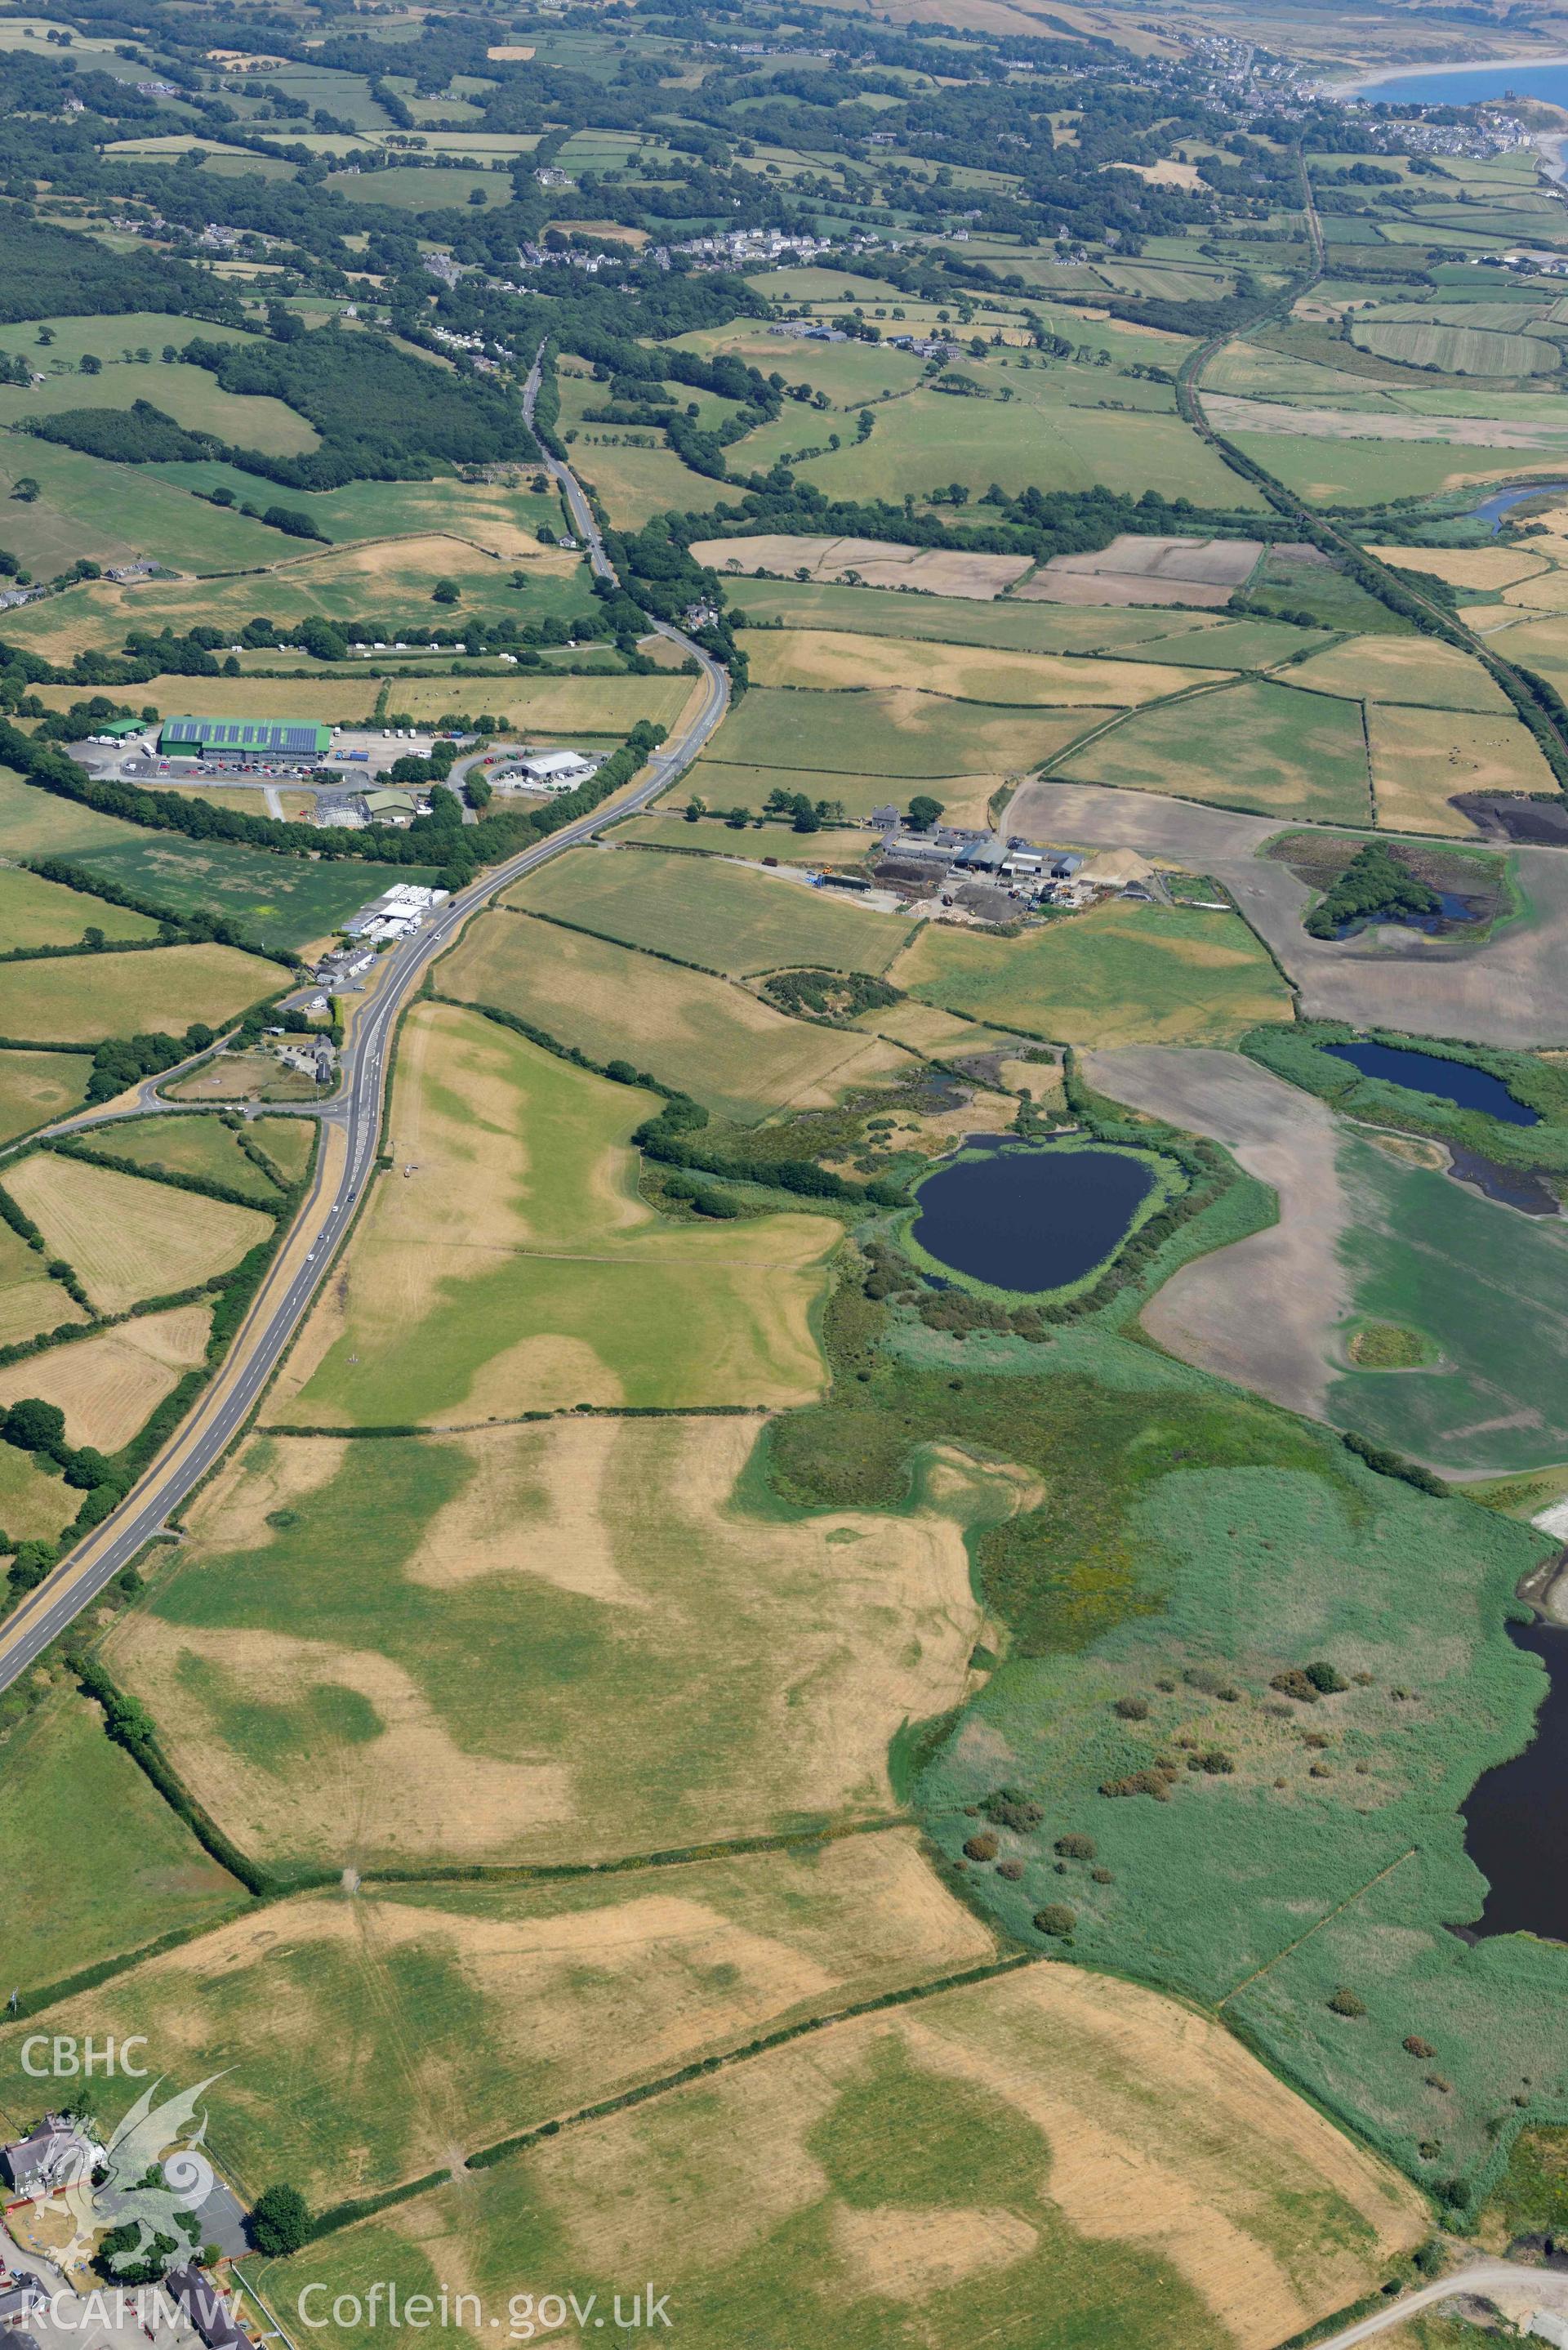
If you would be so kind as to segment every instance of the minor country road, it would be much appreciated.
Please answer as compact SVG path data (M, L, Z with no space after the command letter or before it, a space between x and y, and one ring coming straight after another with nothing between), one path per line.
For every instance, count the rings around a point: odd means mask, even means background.
M322 1143L312 1187L227 1357L170 1444L117 1510L71 1552L0 1626L0 1690L16 1681L131 1560L222 1456L254 1409L307 1309L366 1193L374 1170L390 1052L399 1018L437 956L449 947L466 919L506 887L591 835L613 812L643 807L661 794L697 756L726 713L730 686L723 668L678 630L660 622L658 629L699 663L706 686L699 710L649 761L642 779L618 798L496 867L439 908L424 930L389 956L384 980L359 1012L346 1054L341 1093L322 1118ZM562 489L597 576L615 577L590 506L568 468L551 457L547 467ZM524 395L524 414L531 420L538 379L537 361Z
M1492 2302L1516 2320L1538 2308L1568 2316L1568 2277L1560 2272L1537 2269L1501 2260L1482 2260L1456 2270L1441 2281L1398 2298L1368 2317L1317 2342L1314 2350L1347 2350L1409 2320L1417 2313L1459 2295L1474 2295Z

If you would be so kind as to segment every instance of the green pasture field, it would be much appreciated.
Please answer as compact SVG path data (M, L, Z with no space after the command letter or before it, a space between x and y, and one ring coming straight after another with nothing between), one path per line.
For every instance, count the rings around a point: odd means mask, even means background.
M98 1709L78 1696L57 1668L59 1688L9 1737L4 1752L7 1801L0 1814L0 1867L8 1881L49 1882L49 1899L14 1907L6 1919L5 1950L14 1984L27 1993L184 1927L214 1922L243 1906L245 1898L235 1881L212 1862L127 1754L106 1737ZM26 2081L13 2060L0 2090L0 2103L14 2126L33 2120Z
M767 374L779 371L792 386L805 382L828 394L831 411L845 411L912 390L922 379L926 364L917 355L884 345L852 342L830 345L759 331L754 323L740 319L724 328L704 329L675 338L667 348L711 355L722 351ZM779 423L799 442L824 442L829 427L821 421L823 411L789 402Z
M883 973L912 935L908 922L863 909L808 885L734 866L652 850L604 851L583 848L556 858L504 893L502 903L556 917L628 944L649 949L734 976L800 965Z
M1379 506L1402 498L1431 498L1475 482L1480 494L1494 477L1561 476L1568 446L1557 453L1394 441L1315 439L1309 436L1237 431L1229 435L1241 449L1297 494L1318 505Z
M84 1312L47 1274L45 1256L31 1248L8 1224L0 1229L0 1346L8 1346L86 1319ZM84 1090L88 1063L85 1055L18 1055L7 1054L0 1058L0 1084L11 1078L10 1064L23 1058L58 1063L79 1061L82 1077L77 1099ZM7 1448L0 1464L16 1480L33 1457L18 1452L14 1462L9 1456L13 1448ZM36 1101L26 1104L27 1113L12 1130L19 1132L40 1123ZM0 1528L16 1534L20 1528L1 1515ZM67 1110L78 1105L68 1099L61 1107Z
M140 952L119 952L0 965L0 1034L36 1043L92 1043L109 1037L160 1030L180 1035L195 1021L216 1026L284 987L286 976L277 964L216 944L183 944Z
M1310 614L1322 629L1415 639L1413 623L1376 598L1345 572L1313 562L1301 562L1273 547L1265 557L1248 592L1251 608L1260 616L1282 609Z
M1240 339L1228 343L1205 370L1204 386L1214 392L1276 400L1296 400L1315 405L1383 408L1387 403L1382 388L1366 376L1256 343Z
M412 643L423 629L449 643L467 613L491 620L507 617L521 621L584 611L588 591L576 571L541 567L523 590L512 586L513 563L460 541L426 536L379 546L353 546L299 553L300 543L270 532L275 567L262 577L244 573L218 581L188 577L121 586L109 581L88 582L11 615L14 640L67 665L76 651L121 642L130 628L186 629L199 621L241 633L247 620L262 611L281 629L315 614L354 626L370 620L400 628ZM460 588L459 604L443 609L431 601L431 580L444 573Z
M1549 340L1517 332L1496 332L1480 326L1457 326L1430 322L1387 323L1376 318L1351 321L1351 339L1362 348L1397 362L1458 375L1513 377L1553 373L1562 362L1559 348Z
M737 806L759 816L770 793L777 787L841 803L848 821L867 818L875 807L891 801L905 806L913 795L929 791L943 805L948 822L981 824L1001 781L998 772L894 778L875 772L864 775L825 773L821 769L737 764L705 757L688 774L691 784L710 806L728 813ZM1068 712L1042 712L1041 740L1044 752L1075 740L1086 727L1113 715L1108 710ZM753 688L746 698L748 703L768 690ZM1034 747L1034 759L1043 755L1042 747Z
M648 448L628 445L624 428L588 427L579 433L571 455L575 472L599 495L616 528L635 531L658 513L705 510L713 501L713 483L694 472L661 442ZM569 381L562 381L564 412Z
M785 1107L816 1106L902 1062L860 1037L787 1017L739 988L601 939L542 926L514 914L496 911L470 921L460 943L437 969L437 990L453 1001L493 1005L524 1020L603 1065L621 1057L693 1095L720 1116L748 1124Z
M151 363L125 362L106 336L97 353L105 361L101 375L61 374L35 388L0 387L0 424L9 427L80 409L129 409L134 400L144 400L191 431L210 432L235 445L278 456L298 455L319 445L319 436L302 416L274 397L235 395L223 390L207 369L161 361L155 354ZM186 339L192 339L192 322L185 321ZM117 475L140 468L116 467Z
M443 166L426 168L409 165L393 165L382 170L360 174L329 173L323 184L328 189L345 193L356 203L375 203L415 213L449 210L467 206L472 191L478 189L491 208L514 200L509 175Z
M1549 319L1555 296L1552 285L1480 288L1482 299L1419 304L1393 302L1381 306L1376 313L1359 322L1369 327L1414 322L1519 334L1552 342L1551 335L1542 333L1541 322ZM1484 298L1492 291L1498 298Z
M80 1492L66 1484L57 1471L40 1468L35 1456L7 1445L0 1458L0 1527L10 1543L36 1539L56 1540L77 1515L80 1506ZM51 1329L82 1318L66 1298L63 1312L51 1313L44 1326ZM7 1293L0 1290L0 1309L7 1304Z
M1179 666L1271 671L1332 641L1328 623L1317 630L1263 617L1221 621L1219 626L1148 642L1139 649L1147 657Z
M285 2313L340 2305L354 2350L374 2339L363 2321L373 2279L408 2296L468 2288L477 2307L500 2306L516 2277L548 2278L587 2311L614 2308L616 2287L657 2251L670 2313L698 2350L744 2342L764 2350L811 2340L828 2304L838 2350L875 2350L899 2339L949 2350L981 2340L999 2350L1135 2340L1153 2350L1221 2339L1251 2350L1355 2295L1420 2233L1423 2214L1407 2188L1317 2128L1301 2135L1287 2093L1203 2022L1129 1985L1098 1986L1092 2002L1061 1969L1041 1967L814 2035L547 2141L259 2272L261 2292ZM1180 2263L1144 2215L1181 2194ZM1161 2053L1173 2034L1195 2067L1212 2067L1213 2102L1194 2099L1183 2064ZM610 2180L619 2181L613 2230L602 2214ZM1106 2199L1107 2165L1120 2191Z
M427 1005L414 1010L401 1033L388 1149L417 1173L379 1188L355 1240L347 1310L324 1300L296 1348L292 1391L275 1395L268 1417L283 1422L387 1425L473 1419L586 1402L655 1406L793 1401L816 1392L821 1359L806 1323L836 1227L811 1215L783 1214L729 1228L660 1219L640 1201L629 1134L653 1110L656 1097L589 1076L468 1012ZM483 1183L463 1215L453 1211L453 1185Z
M13 432L0 438L0 497L4 497L5 545L34 573L48 577L83 557L107 564L142 556L174 570L209 573L266 567L295 544L257 521L203 504L153 476L148 468L111 463ZM40 496L31 504L16 502L12 495L16 484L27 476L40 484ZM275 502L267 494L254 501L263 504Z
M21 868L0 867L0 938L5 952L23 949L79 944L89 926L98 928L107 939L122 941L155 938L159 926L146 917L46 879Z
M84 1097L91 1064L87 1055L0 1051L0 1144L78 1108Z
M851 826L826 826L814 834L795 834L790 819L752 817L741 832L717 818L725 812L718 809L696 823L688 822L679 801L663 805L669 811L639 816L615 825L610 837L618 843L633 842L721 858L765 858L791 867L839 869L861 864L878 846L879 835Z
M1082 915L1056 919L1013 940L928 923L889 973L893 982L918 998L987 1023L1058 1042L1106 1046L1137 1043L1220 1045L1236 1042L1249 1016L1265 1021L1290 1017L1290 996L1252 934L1237 916L1114 899Z
M1099 485L1136 494L1158 486L1168 496L1186 495L1205 507L1232 510L1260 504L1262 496L1232 472L1177 417L1120 413L1054 400L964 399L921 390L879 411L870 440L802 463L797 472L831 496L898 501L911 487L918 494L956 481L979 494L994 480L1012 494L1027 488L1085 490ZM788 421L791 447L810 437L810 427L791 418L768 430L776 432ZM737 443L737 456L744 461L759 435ZM959 371L977 372L981 364L959 361ZM986 380L1000 388L1002 376L988 369ZM1010 369L1008 382L1028 381Z
M65 317L0 326L0 355L25 358L38 372L48 373L50 361L59 360L75 371L84 355L94 354L108 365L143 346L150 348L158 362L165 343L182 348L196 338L229 343L254 341L254 338L240 328L175 314L130 312ZM54 340L47 348L37 345L38 332L47 326ZM137 375L144 378L151 370L138 367ZM82 379L83 392L91 390L89 380Z
M255 1119L246 1128L249 1139L262 1150L286 1186L302 1182L308 1171L317 1132L314 1121L301 1118L273 1117Z
M502 490L441 477L427 481L387 482L354 481L335 491L299 496L298 502L334 542L385 536L415 536L446 531L509 551L509 543L496 533L497 523L531 535L545 521L560 527L560 504L555 494L535 494L529 486L535 477L533 467L520 466L516 482ZM230 485L246 478L225 469ZM170 477L192 469L169 467Z
M268 70L261 78L277 85L289 95L304 100L313 110L318 107L355 124L359 130L373 130L389 128L389 119L370 94L368 80L361 75L315 67L287 65Z
M219 1183L274 1209L281 1203L281 1185L269 1178L243 1150L234 1131L213 1116L171 1115L130 1119L94 1129L90 1146L117 1157L130 1159L151 1174L185 1174ZM245 1128L246 1137L266 1149L266 1135L294 1125L308 1142L309 1122L275 1119Z
M903 1719L950 1705L961 1690L979 1615L970 1587L962 1527L1008 1502L971 1470L894 1516L839 1510L828 1520L782 1508L749 1473L759 1426L748 1416L563 1416L534 1425L354 1443L258 1435L203 1498L184 1546L109 1639L109 1669L154 1711L165 1752L237 1841L290 1874L340 1855L348 1804L358 1864L582 1862L888 1814L888 1748ZM590 1943L582 1966L605 1963L608 1951ZM803 1673L801 1623L815 1627Z
M1438 386L1428 389L1417 384L1402 385L1389 395L1395 411L1414 415L1491 420L1511 423L1563 427L1562 395L1543 388L1521 390L1503 390L1484 387Z
M1556 1306L1568 1263L1568 1249L1555 1220L1511 1213L1433 1170L1397 1163L1366 1142L1346 1139L1340 1146L1340 1170L1353 1203L1339 1254L1353 1284L1355 1316L1405 1324L1423 1333L1439 1352L1434 1366L1390 1375L1344 1364L1329 1392L1330 1417L1444 1471L1521 1471L1568 1458L1568 1330Z
M1159 660L1185 662L1216 625L1210 616L1151 608L1127 608L1068 607L1004 598L991 601L823 583L725 576L724 598L732 619L781 619L790 626L1049 653L1142 652L1152 640L1159 639Z
M992 602L808 582L771 580L742 576L724 579L725 600L733 621L751 614L760 620L779 619L793 627L1053 654L1147 658L1175 666L1268 668L1329 641L1327 633L1273 619L1230 620L1169 608L1090 608L1003 598Z
M1277 816L1369 823L1373 813L1360 704L1266 681L1245 682L1143 710L1062 761L1060 772L1075 780L1161 793Z
M744 2031L788 2025L829 1998L863 2000L942 1969L991 1959L993 1938L949 1897L929 1898L915 1830L852 1846L718 1858L682 1869L672 1901L634 1877L559 1884L366 1888L358 1908L337 1887L280 1905L265 1950L242 1950L223 1925L162 1962L132 1970L85 1997L103 2002L104 2029L121 2040L140 2033L196 2079L223 2074L210 2095L212 2146L245 2179L284 2168L319 2210L344 2188L340 2115L352 2103L358 2135L354 2188L373 2192L445 2163L451 2153L446 2117L460 2113L467 2144L483 2146L701 2055L726 2051ZM0 2111L11 2112L28 2096L20 2054L29 2022L0 2033ZM269 1990L284 1970L293 1984L290 2032L275 2030ZM110 2122L132 2093L117 2084L99 2104ZM74 2002L56 2029L75 2031ZM908 1901L925 1893L918 1925Z
M225 915L245 935L268 948L293 950L326 936L398 879L430 885L436 878L434 868L385 866L351 859L317 862L226 842L189 840L174 833L143 833L131 841L79 853L82 868L178 913L209 910Z
M726 765L774 770L761 795L791 769L802 771L803 782L783 787L812 790L814 796L849 799L838 779L854 775L919 780L1032 766L1095 722L1095 712L968 702L908 688L828 691L757 687L749 691L712 740L712 757ZM701 793L714 805L726 804L716 787ZM815 787L803 780L810 775L822 779Z
M1428 241L1435 244L1440 240L1429 234L1432 229L1455 233L1457 243L1467 244L1475 237L1552 245L1561 244L1561 211L1553 203L1521 198L1511 207L1490 209L1480 204L1431 206L1413 212L1409 217L1428 230Z

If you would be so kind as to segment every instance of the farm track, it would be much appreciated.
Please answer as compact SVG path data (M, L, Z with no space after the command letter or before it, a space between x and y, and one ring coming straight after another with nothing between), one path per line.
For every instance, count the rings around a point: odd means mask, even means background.
M700 664L707 689L701 705L674 741L653 755L643 780L621 796L492 869L452 899L401 952L380 990L360 1010L348 1047L341 1097L322 1115L323 1142L311 1188L224 1362L182 1427L125 1501L74 1549L0 1626L0 1691L22 1676L151 1539L243 1431L326 1278L371 1189L400 1020L434 962L454 941L466 920L504 889L593 834L609 816L641 810L657 799L698 755L723 718L730 699L727 673L701 647L665 622L656 629ZM546 452L543 460L586 544L596 577L616 578L589 503L566 464ZM524 417L531 426L541 373L536 359L523 392Z

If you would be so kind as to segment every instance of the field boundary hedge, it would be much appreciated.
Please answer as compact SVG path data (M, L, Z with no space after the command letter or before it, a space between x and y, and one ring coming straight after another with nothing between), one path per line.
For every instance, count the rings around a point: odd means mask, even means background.
M838 2024L990 1981L1022 1969L1052 1962L1050 1953L1012 1952L981 1965L896 1991L875 1995L756 2037L720 2054L701 2059L611 2098L601 2100L495 2143L467 2157L465 2169L483 2170L530 2150L566 2129L607 2117Z

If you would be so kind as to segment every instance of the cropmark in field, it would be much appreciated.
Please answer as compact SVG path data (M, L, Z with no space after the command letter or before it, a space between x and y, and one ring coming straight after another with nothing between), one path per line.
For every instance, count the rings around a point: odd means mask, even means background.
M784 1213L714 1228L661 1219L640 1200L631 1132L658 1107L657 1097L587 1075L466 1009L421 1003L402 1028L387 1147L391 1158L347 1257L305 1326L266 1411L271 1421L332 1426L470 1422L576 1405L778 1405L818 1393L825 1372L807 1321L838 1226L816 1215Z

